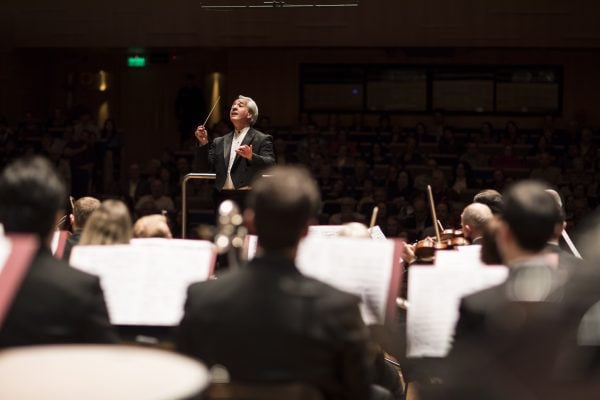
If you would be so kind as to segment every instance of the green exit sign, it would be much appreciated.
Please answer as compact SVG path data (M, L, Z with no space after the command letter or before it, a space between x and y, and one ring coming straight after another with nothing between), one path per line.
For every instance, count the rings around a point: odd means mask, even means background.
M128 57L127 61L128 67L137 68L141 68L146 66L147 62L146 57L135 55L137 56L132 56Z

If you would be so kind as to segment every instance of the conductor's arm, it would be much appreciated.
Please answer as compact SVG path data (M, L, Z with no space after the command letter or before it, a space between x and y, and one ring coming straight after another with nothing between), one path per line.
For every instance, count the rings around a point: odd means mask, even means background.
M198 147L202 147L206 146L209 142L207 129L203 125L199 125L194 133L198 143ZM214 164L215 156L215 145L214 141L209 145L208 156L208 161L211 167L211 169ZM196 152L196 157L200 156L199 155L199 148Z
M249 145L240 146L236 151L237 154L249 160L252 164L260 166L269 166L275 164L275 159L272 138L270 135L265 135L263 140L257 143L256 144L256 150L253 144Z

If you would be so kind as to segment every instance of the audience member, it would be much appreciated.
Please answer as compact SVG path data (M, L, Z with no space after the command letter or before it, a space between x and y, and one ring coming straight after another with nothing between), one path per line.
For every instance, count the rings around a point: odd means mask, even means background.
M489 160L487 156L479 151L479 148L476 142L468 142L466 152L460 156L459 161L468 163L472 168L477 169L488 168Z
M459 198L469 192L469 190L475 188L475 183L473 179L471 167L468 163L460 161L455 165L453 172L452 182L450 188L450 196L454 198Z
M172 212L176 209L174 203L171 197L165 194L164 183L158 178L153 178L150 183L150 194L142 196L135 205L135 211L138 217L147 215L148 210L157 210L151 213L164 211L168 212Z
M562 174L560 168L552 164L552 156L547 152L545 153L540 153L537 157L538 162L538 166L532 170L529 176L531 179L545 182L547 184L553 187L557 187L562 180Z

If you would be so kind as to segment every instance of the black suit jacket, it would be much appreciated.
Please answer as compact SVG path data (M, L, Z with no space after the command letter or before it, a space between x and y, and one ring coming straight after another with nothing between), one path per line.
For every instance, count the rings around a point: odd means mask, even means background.
M577 270L582 268L584 269L593 268L589 263L582 259L576 257L572 254L563 249L559 246L554 244L548 243L544 250L545 252L558 254L559 258L559 267L564 269L571 273L577 272Z
M263 169L268 166L275 164L275 159L272 140L271 136L263 133L253 128L250 128L243 140L242 145L253 145L253 155L251 160L235 155L234 163L231 170L231 176L233 184L236 189L250 185L253 178ZM210 145L208 156L208 160L212 168L216 175L215 186L216 190L221 190L226 181L233 136L233 131L224 136L215 138Z
M587 376L591 371L590 357L594 352L577 344L577 334L582 316L600 297L598 276L594 272L586 271L570 274L563 268L550 268L543 264L541 258L524 261L511 267L507 282L463 298L460 308L460 316L451 353L445 361L447 375L445 379L446 384L432 390L425 398L456 399L560 399L568 398L588 399L597 398L598 384Z
M233 381L260 382L305 382L319 387L328 399L366 399L368 387L367 356L368 332L360 316L357 297L302 275L291 261L277 256L264 256L253 260L242 269L226 273L217 280L190 285L183 319L180 324L177 346L180 351L197 358L210 365L219 364L226 366Z
M117 341L117 336L109 320L102 290L97 277L70 267L66 262L54 258L48 250L42 248L36 255L14 299L0 333L0 348L13 346L62 343L111 343Z
M79 242L81 235L82 231L81 229L75 231L67 238L62 258L64 260L68 263L70 258L71 253L74 246L76 246Z

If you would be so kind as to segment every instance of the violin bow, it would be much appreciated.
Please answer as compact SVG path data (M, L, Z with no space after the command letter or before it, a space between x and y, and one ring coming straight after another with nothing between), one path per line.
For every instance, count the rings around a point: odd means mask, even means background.
M432 217L433 224L435 229L437 242L441 244L441 238L440 231L439 227L436 222L438 220L437 217L432 192L431 185L427 185L427 190L430 206Z

